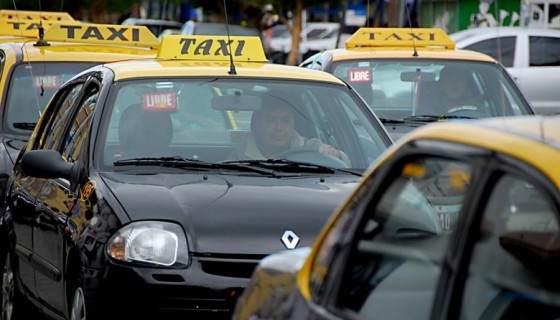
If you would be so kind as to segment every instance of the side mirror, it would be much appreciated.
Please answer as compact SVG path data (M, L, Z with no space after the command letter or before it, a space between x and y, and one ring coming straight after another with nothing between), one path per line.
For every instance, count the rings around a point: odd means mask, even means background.
M79 183L81 172L81 166L78 164L66 162L58 152L54 150L31 150L24 154L21 161L21 166L24 173L30 176L34 177L47 179L64 178L71 182L71 188Z

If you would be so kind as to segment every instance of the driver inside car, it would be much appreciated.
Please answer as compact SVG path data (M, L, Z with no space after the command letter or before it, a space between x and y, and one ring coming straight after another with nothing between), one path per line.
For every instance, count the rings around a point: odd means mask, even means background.
M295 117L294 113L297 112L288 102L280 98L268 95L263 98L262 107L253 112L251 123L251 131L244 146L232 157L242 160L256 160L282 158L282 153L294 148L308 148L317 152L337 158L350 165L350 160L346 154L330 145L322 142L317 138L307 138L300 135L295 128Z
M470 72L459 67L447 66L441 70L440 74L439 83L441 83L442 92L441 101L444 114L451 113L462 110L478 111L478 107L474 102L477 96L473 87L474 85Z

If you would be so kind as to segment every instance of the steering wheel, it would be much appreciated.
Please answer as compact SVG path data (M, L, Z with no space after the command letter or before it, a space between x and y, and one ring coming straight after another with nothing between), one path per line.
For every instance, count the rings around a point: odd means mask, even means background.
M336 157L318 152L317 150L311 149L307 147L294 147L283 151L277 154L275 158L281 159L285 159L294 161L310 163L325 166L337 168L349 168L349 165L342 160Z
M478 107L474 105L461 105L448 110L448 114L450 115L469 118L485 118L489 117L489 114L483 111L480 111Z

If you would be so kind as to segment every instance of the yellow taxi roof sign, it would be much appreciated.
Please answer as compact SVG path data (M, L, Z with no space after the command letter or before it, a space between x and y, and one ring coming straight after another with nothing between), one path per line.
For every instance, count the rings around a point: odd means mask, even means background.
M38 38L39 35L38 30L41 24L46 30L51 24L52 26L53 21L33 20L22 20L6 19L0 18L0 35L4 35L25 37L29 37ZM71 22L74 23L81 23L76 21Z
M76 21L69 13L65 12L38 11L30 11L14 10L10 10L2 9L0 12L0 19L21 20L32 20L55 21Z
M103 44L148 47L155 48L159 46L159 41L151 31L145 26L129 26L105 24L82 24L78 22L72 22L64 23L54 23L46 29L44 36L45 41L56 41L75 42L95 44Z
M455 49L455 42L450 38L446 32L438 28L359 28L346 42L346 49L365 47L439 47L449 49Z
M217 36L206 36L168 35L162 37L162 41L157 55L158 59L169 60L179 60L226 61L230 61L230 49L233 60L237 62L268 62L264 50L260 37L254 36Z

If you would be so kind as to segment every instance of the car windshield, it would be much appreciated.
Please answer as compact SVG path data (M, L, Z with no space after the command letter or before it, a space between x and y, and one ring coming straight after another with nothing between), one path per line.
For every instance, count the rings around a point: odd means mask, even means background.
M498 65L493 63L452 60L375 59L377 60L352 60L333 63L333 73L350 83L381 118L398 120L428 116L447 118L479 118L533 114L530 107L515 84Z
M25 134L30 135L43 110L57 89L66 81L83 70L95 65L95 63L73 62L56 63L50 62L31 62L18 65L15 68L8 85L8 90L5 119L4 127L19 134Z
M102 155L103 166L123 168L123 164L140 165L152 165L161 160L161 166L177 166L177 159L197 160L179 163L181 167L215 168L220 166L208 167L208 163L243 166L263 165L295 169L294 164L307 163L331 168L364 171L391 143L382 127L365 105L345 86L296 80L288 81L258 79L258 86L253 79L160 79L125 81L114 84L107 106L110 112L105 117L104 132L99 135L101 142L96 152ZM261 161L269 159L285 159L291 161ZM124 161L132 159L142 161Z

